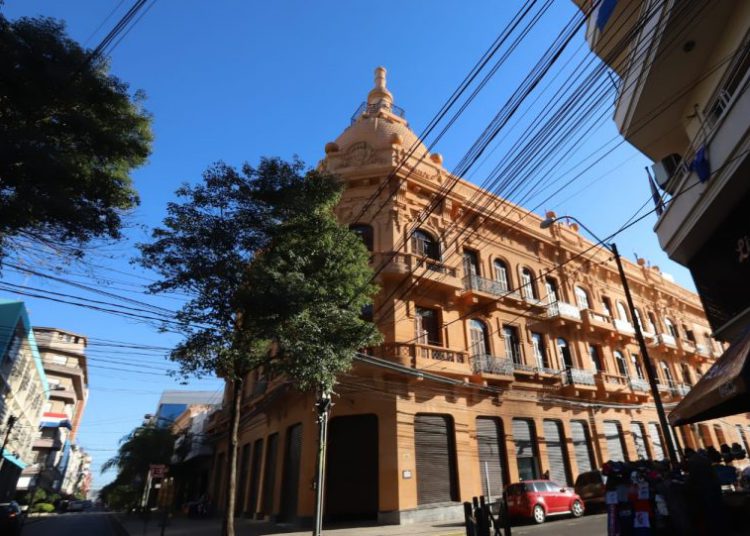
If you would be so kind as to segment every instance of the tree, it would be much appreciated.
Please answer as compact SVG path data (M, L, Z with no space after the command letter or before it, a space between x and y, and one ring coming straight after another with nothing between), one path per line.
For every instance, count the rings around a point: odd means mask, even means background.
M127 84L110 74L105 60L95 57L66 35L63 23L49 18L22 18L11 22L0 14L0 127L0 263L12 251L29 242L51 247L58 251L63 244L65 254L81 257L91 239L120 239L123 213L137 206L139 199L131 183L130 172L145 162L150 152L152 138L149 115L141 107L142 95L129 95Z
M145 426L138 427L121 439L117 454L105 461L101 469L103 473L111 469L117 469L118 473L114 481L102 489L101 494L102 499L118 508L135 506L143 493L147 475L151 464L169 464L173 453L175 437L168 428L150 424Z
M177 314L187 336L170 354L186 374L215 373L227 382L230 393L230 427L225 534L233 535L238 440L242 386L245 376L257 368L283 375L301 390L333 387L336 375L350 368L356 350L379 340L374 326L360 318L361 307L369 303L376 289L370 282L369 254L359 238L336 221L333 211L342 189L334 177L306 168L299 160L290 163L277 159L263 159L257 169L245 164L241 171L220 163L205 171L202 184L182 187L176 194L185 201L169 204L163 228L154 229L151 243L141 245L141 264L160 273L161 279L150 288L155 292L181 290L193 297Z

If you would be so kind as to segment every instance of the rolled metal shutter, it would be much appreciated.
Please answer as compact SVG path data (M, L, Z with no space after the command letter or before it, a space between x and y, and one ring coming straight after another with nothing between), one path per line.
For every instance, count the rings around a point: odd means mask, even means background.
M546 445L549 464L550 479L558 484L565 485L571 485L568 475L570 474L561 423L554 420L544 420L543 423L544 436Z
M524 419L513 419L512 429L515 446L516 459L519 471L520 478L538 478L539 472L539 467L536 447L534 443L535 437L531 421Z
M642 423L635 422L631 422L631 433L632 433L636 449L636 457L640 459L649 459L649 455L646 443L644 436L644 429Z
M299 477L302 443L302 427L301 422L291 426L287 429L283 471L282 490L282 500L280 512L281 516L281 520L292 520L297 513Z
M235 515L239 515L245 511L245 506L244 502L246 497L245 493L248 483L248 474L250 459L250 454L251 444L247 443L241 448L241 458L239 475L236 484L237 488L235 506Z
M497 497L501 495L504 487L504 467L505 459L504 438L502 422L499 418L478 417L476 421L477 431L477 439L479 454L480 472L483 494L487 497Z
M249 497L247 507L247 512L253 516L258 512L258 501L260 481L261 471L261 466L263 451L263 438L256 440L253 448L250 480Z
M455 449L452 434L452 427L447 416L427 414L417 414L414 423L416 468L417 474L417 501L419 505L447 502L457 500L455 469Z
M268 437L262 492L261 509L261 513L267 515L271 515L274 504L274 498L276 470L278 446L278 433L274 433Z
M662 443L662 439L660 433L659 428L657 423L652 422L648 424L649 434L653 448L654 457L656 460L660 460L664 459L664 452Z
M579 474L585 472L591 471L594 465L587 424L582 421L571 421L570 425L573 448L577 463Z
M624 461L626 460L622 437L619 426L619 423L615 421L604 421L604 430L607 447L609 455L609 460L614 461Z

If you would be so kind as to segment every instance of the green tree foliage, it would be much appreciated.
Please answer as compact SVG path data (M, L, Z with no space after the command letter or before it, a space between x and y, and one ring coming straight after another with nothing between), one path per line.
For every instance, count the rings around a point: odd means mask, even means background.
M66 253L81 256L86 244L97 238L120 239L123 213L138 204L138 197L131 183L130 172L144 163L150 152L152 138L149 115L141 108L140 98L131 96L125 83L108 73L108 66L102 58L90 58L90 53L66 35L63 23L47 18L23 18L10 22L0 14L0 187L0 262L12 250L29 241L50 246L57 250L64 244Z
M380 339L374 325L359 318L362 307L370 302L376 288L369 283L372 273L368 265L368 252L358 237L336 221L333 210L340 198L341 186L333 176L306 169L300 161L286 162L279 159L263 159L257 169L245 164L241 171L219 162L205 172L202 184L182 187L177 193L183 202L169 204L163 227L154 230L152 243L140 245L142 265L158 272L162 279L151 287L152 292L182 291L192 298L177 314L187 336L170 354L186 374L216 373L230 384L230 441L228 471L228 488L224 534L234 535L233 520L237 457L237 443L243 378L256 367L282 374L300 389L331 388L337 375L350 367L356 350Z
M111 503L115 501L120 508L134 505L140 499L146 480L150 464L169 464L174 448L175 437L168 428L151 425L136 428L127 435L121 439L117 454L106 461L102 466L102 473L112 469L117 469L117 476L113 482L101 490L102 499Z

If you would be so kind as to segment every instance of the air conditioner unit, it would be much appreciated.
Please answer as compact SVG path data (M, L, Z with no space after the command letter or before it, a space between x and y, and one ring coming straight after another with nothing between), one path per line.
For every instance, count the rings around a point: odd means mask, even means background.
M681 156L677 154L672 154L653 164L652 168L657 185L663 190L671 194L674 194L674 184L670 184L670 180L674 177L680 167L682 160Z

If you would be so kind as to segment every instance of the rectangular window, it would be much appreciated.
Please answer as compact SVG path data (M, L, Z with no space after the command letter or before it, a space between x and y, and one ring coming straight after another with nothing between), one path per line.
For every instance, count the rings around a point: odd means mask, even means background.
M531 337L532 345L534 353L535 361L538 367L543 368L550 368L549 361L548 359L543 337L541 334L532 332Z
M507 325L503 327L504 340L506 353L506 357L511 359L514 363L521 364L522 362L522 358L520 348L520 342L517 328Z
M441 342L440 331L438 319L438 311L434 309L416 307L415 321L416 339L421 344L426 344L440 346Z
M603 372L604 370L602 365L601 356L598 348L594 345L590 344L589 347L589 353L593 367L596 372Z
M636 372L637 378L644 379L644 374L640 362L640 360L637 354L631 353L631 363L633 367Z
M476 251L465 249L463 253L464 273L465 276L473 275L478 276L480 275L479 266L478 256Z
M607 297L602 297L602 306L605 314L611 318L612 316L611 302L609 298Z

